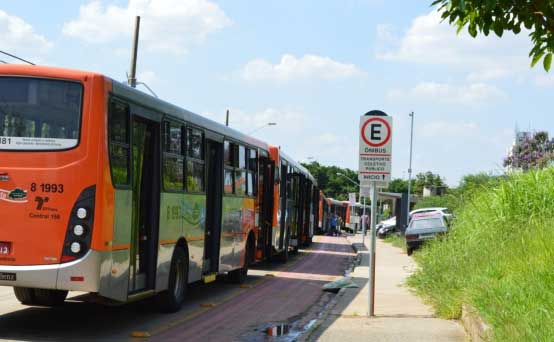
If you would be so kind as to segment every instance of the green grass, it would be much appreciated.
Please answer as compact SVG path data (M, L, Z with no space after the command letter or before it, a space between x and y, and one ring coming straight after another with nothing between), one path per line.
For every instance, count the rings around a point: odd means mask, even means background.
M385 239L384 241L390 243L395 247L397 247L405 250L406 249L406 245L405 238L403 235L391 234L389 234Z
M415 257L420 267L408 280L408 284L433 305L441 318L460 318L462 302L473 305L492 329L493 337L495 341L554 341L554 170L548 169L509 176L493 186L474 191L471 199L466 199L457 211L455 221L447 238L425 245Z

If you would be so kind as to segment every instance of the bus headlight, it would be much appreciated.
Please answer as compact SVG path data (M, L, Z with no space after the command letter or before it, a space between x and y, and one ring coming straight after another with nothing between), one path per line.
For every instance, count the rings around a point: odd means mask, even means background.
M75 254L78 254L81 250L81 245L77 242L73 242L70 247L71 252Z

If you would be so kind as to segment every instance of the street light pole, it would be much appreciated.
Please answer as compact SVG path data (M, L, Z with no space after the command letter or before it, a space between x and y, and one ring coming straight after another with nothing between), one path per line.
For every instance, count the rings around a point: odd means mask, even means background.
M414 112L412 111L409 115L411 118L411 124L410 145L409 163L408 176L408 194L407 198L408 202L408 207L406 220L407 218L407 223L409 223L410 201L411 191L412 167L412 162L413 140L413 132L414 116Z
M269 122L265 124L247 133L247 134L251 134L267 126L274 126L278 124L274 122Z
M355 181L351 178L342 173L338 172L336 174L337 176L341 176L345 178L354 184L358 187L360 186L359 183Z

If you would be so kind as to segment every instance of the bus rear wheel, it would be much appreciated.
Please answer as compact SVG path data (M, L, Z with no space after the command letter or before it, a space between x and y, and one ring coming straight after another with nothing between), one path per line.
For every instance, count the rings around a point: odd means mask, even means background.
M21 304L28 305L36 305L37 303L35 297L34 289L30 288L18 287L14 287L13 289L16 297L20 302Z
M16 297L22 304L27 305L53 306L57 306L63 304L68 295L68 291L59 290L43 289L39 289L18 287L14 287L14 293Z
M68 295L68 291L59 290L43 289L35 289L34 292L35 298L38 305L47 306L57 306L63 304Z
M185 299L188 285L188 266L189 262L187 254L183 248L177 247L174 252L172 259L169 278L168 290L160 293L158 299L161 311L168 313L173 313L179 311Z

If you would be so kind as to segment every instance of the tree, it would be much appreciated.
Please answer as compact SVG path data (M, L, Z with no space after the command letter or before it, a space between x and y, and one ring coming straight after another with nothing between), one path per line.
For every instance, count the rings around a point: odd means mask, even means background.
M513 146L511 151L504 160L504 167L526 171L532 168L551 166L554 154L554 139L549 140L548 132L540 131L535 133L531 136L526 136L524 139Z
M398 179L394 179L389 183L387 191L389 192L398 193L407 193L408 191L408 181L406 180L401 179L397 178ZM412 187L414 186L414 182L412 179Z
M312 161L311 163L301 164L307 168L316 179L319 187L327 197L331 197L338 200L348 200L348 193L352 192L357 193L359 189L354 183L343 176L339 176L338 173L342 174L356 182L358 177L356 171L346 168L342 168L335 166L325 166L320 164L316 161Z
M490 174L483 172L479 172L481 173L464 175L457 189L463 193L471 191L478 190L482 190L485 188L489 188L497 185L504 176L499 176Z
M529 35L534 45L529 54L532 66L542 59L545 71L550 71L554 49L554 1L550 0L434 0L431 5L439 5L438 11L442 13L442 18L457 26L459 32L467 25L470 36L475 37L480 32L487 36L492 31L500 38L506 30L518 35L524 28L530 31Z
M415 182L414 193L422 195L424 187L441 187L446 185L443 180L438 174L434 174L430 171L423 173L418 173L416 176Z

